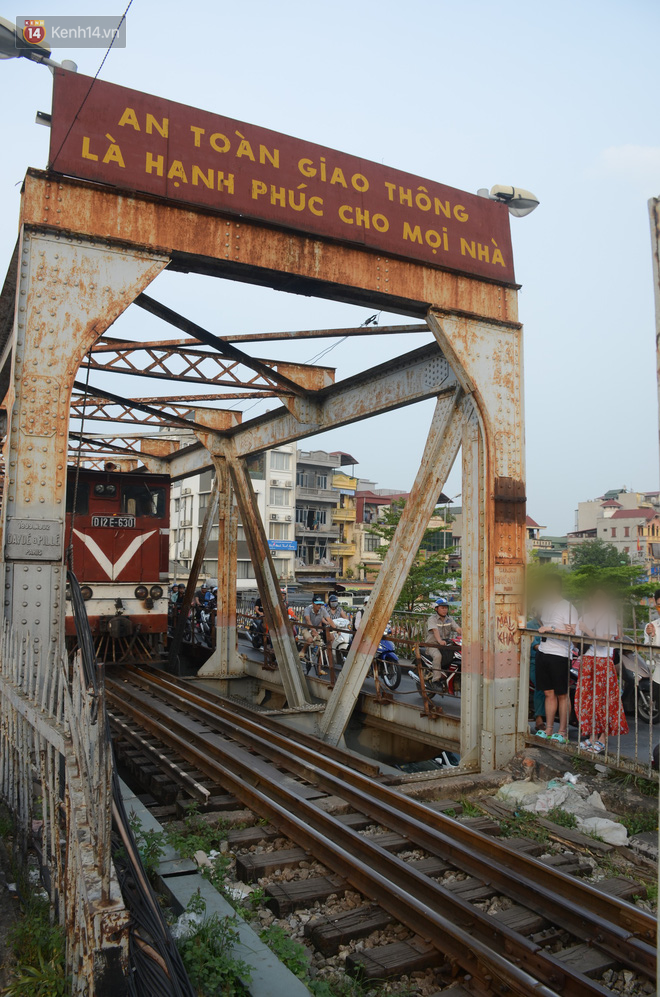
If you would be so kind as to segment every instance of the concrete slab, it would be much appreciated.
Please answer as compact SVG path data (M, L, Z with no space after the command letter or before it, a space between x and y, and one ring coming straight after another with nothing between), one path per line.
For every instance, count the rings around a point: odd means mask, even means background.
M239 919L237 929L240 940L235 949L235 955L251 967L251 982L246 985L251 997L310 997L306 986L285 967L245 921L234 910L231 905L199 872L195 863L183 858L170 846L166 846L166 850L156 872L176 914L182 913L193 896L198 894L205 900L207 916L216 914L220 917L235 916ZM164 829L123 781L121 785L125 807L128 813L135 812L144 829L158 832Z

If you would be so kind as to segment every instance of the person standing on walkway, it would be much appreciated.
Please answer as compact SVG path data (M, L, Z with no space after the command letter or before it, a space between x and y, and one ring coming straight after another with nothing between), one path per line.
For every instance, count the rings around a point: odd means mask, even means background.
M582 656L575 696L575 711L579 722L581 737L580 748L600 754L606 747L606 737L627 734L629 729L621 701L619 686L613 659L614 651L611 640L622 640L621 626L607 592L598 588L593 593L587 603L580 625L582 635L594 640Z
M546 581L546 588L540 611L541 626L537 629L542 639L537 649L535 666L536 688L545 692L545 727L536 732L536 736L543 739L550 739L561 744L568 744L569 681L571 641L558 639L560 635L569 636L579 633L577 611L563 596L561 575L552 575ZM559 720L558 732L554 733L554 723L557 713Z

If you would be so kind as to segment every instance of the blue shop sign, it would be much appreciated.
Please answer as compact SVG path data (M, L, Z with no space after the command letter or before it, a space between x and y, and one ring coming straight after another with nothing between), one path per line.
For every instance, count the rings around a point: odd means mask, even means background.
M295 540L289 541L285 541L269 540L268 542L270 550L281 551L297 551L297 543Z

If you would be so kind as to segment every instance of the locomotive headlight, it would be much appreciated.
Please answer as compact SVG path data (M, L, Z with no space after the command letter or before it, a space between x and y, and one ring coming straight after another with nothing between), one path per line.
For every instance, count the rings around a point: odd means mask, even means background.
M150 590L150 595L153 600L161 599L163 595L163 588L159 585L153 585Z
M149 591L145 585L138 585L134 592L135 598L141 601L145 600L149 596Z
M93 596L93 591L91 587L87 585L83 585L80 590L84 601L89 601Z

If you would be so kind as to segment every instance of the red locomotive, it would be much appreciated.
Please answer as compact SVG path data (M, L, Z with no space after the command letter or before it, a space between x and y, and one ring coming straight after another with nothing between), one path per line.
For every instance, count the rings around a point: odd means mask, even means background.
M80 583L95 644L98 659L108 662L159 656L167 633L170 481L168 476L140 472L102 471L69 467L68 472L66 522L66 544L73 543L73 570ZM66 627L67 642L70 646L76 638L70 602L67 606Z

